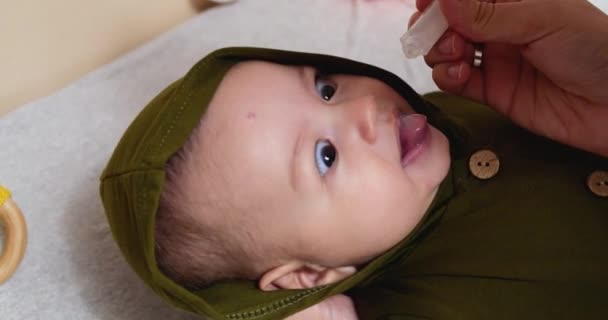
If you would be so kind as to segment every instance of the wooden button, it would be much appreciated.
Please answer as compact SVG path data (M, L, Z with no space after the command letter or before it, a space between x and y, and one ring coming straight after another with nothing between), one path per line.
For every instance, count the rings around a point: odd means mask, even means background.
M589 189L596 195L602 197L608 197L608 171L597 170L590 174L587 180L587 184Z
M489 179L493 177L498 173L500 166L500 162L497 155L493 152L489 150L481 150L476 152L470 157L469 162L469 168L472 174L476 177L483 180Z

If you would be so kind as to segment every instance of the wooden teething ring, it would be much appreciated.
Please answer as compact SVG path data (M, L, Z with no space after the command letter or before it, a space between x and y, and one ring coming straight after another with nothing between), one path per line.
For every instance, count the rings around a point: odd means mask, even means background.
M11 199L8 190L0 186L0 221L3 222L5 230L5 246L2 254L0 257L0 284L4 283L9 278L13 275L23 258L27 241L27 232L25 220L20 210Z

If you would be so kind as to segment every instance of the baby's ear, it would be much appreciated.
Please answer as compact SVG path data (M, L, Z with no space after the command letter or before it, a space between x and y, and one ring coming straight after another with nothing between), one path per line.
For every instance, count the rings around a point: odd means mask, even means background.
M337 267L326 267L293 261L271 269L266 272L259 281L259 286L261 290L268 291L283 289L300 289L311 288L321 286L339 281L355 273L357 269L353 266Z

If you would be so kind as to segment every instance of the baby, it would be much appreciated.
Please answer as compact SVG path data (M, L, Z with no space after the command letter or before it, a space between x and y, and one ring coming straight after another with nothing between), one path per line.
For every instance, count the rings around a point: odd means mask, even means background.
M604 309L599 297L608 287L608 259L598 252L608 244L608 203L578 185L574 176L606 164L605 160L543 140L511 125L497 115L468 102L444 95L426 97L438 105L455 104L450 118L384 71L340 58L257 49L236 49L218 51L193 68L189 74L158 96L127 131L102 178L102 195L113 231L129 262L149 285L179 307L220 319L275 319L285 317L334 295L348 291L295 316L299 319L381 318L401 314L400 320L418 317L485 318L549 315L570 316L598 315ZM565 192L570 193L567 205L558 200L539 209L539 203ZM154 172L154 179L136 176L141 171ZM507 163L500 169L496 153ZM258 289L246 284L255 282Z
M184 285L195 286L206 285L218 279L237 277L260 280L261 289L318 286L337 281L353 273L361 265L393 246L414 228L430 204L448 170L450 159L447 139L441 132L427 124L426 117L415 113L405 100L380 80L350 75L325 75L311 67L282 65L258 61L237 64L225 75L210 104L202 122L184 147L169 161L166 186L161 200L156 229L159 262L163 270Z
M203 286L227 278L259 279L259 287L264 290L310 288L335 282L353 274L358 266L364 264L393 246L407 235L421 219L447 173L450 161L447 139L441 132L427 124L426 117L415 113L405 100L384 83L375 79L350 75L325 75L312 67L280 65L262 61L251 61L237 64L225 75L210 104L201 124L185 145L168 163L167 180L160 204L156 228L157 258L162 270L171 277L187 287Z

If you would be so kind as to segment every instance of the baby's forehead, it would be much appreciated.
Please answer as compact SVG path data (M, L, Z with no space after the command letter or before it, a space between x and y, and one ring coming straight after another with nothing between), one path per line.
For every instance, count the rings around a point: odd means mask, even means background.
M300 65L294 65L282 64L268 61L260 60L246 60L238 63L231 67L229 71L224 75L224 80L231 77L235 77L235 72L239 76L243 76L247 78L242 80L253 81L263 79L264 75L272 73L278 73L287 69L295 69L303 66ZM224 81L220 82L220 87L221 86Z
M236 64L227 72L218 86L208 106L204 117L206 121L221 126L225 129L230 129L235 121L249 120L249 122L257 120L260 114L270 114L278 111L283 112L289 112L288 108L293 108L310 94L305 87L311 85L310 80L304 78L304 69L309 70L313 67L302 65L287 65L258 60L251 60ZM278 105L283 107L278 109Z
M294 131L298 128L299 120L297 112L309 101L314 98L312 94L304 90L300 74L302 66L285 65L256 60L238 63L229 70L218 87L201 122L195 155L214 167L214 178L226 180L229 188L248 189L258 186L259 177L263 177L265 181L274 181L282 185L285 175L288 155L292 153L295 140Z
M269 75L277 75L284 74L286 77L288 73L300 72L304 69L314 70L319 73L326 76L330 75L339 76L346 76L356 78L362 78L373 79L379 81L383 81L378 79L360 75L355 72L351 73L343 70L339 71L334 71L327 67L317 66L307 63L301 63L286 64L263 60L246 60L238 63L231 67L229 71L225 74L224 78L220 83L220 87L226 83L225 79L237 79L248 83L262 81Z

